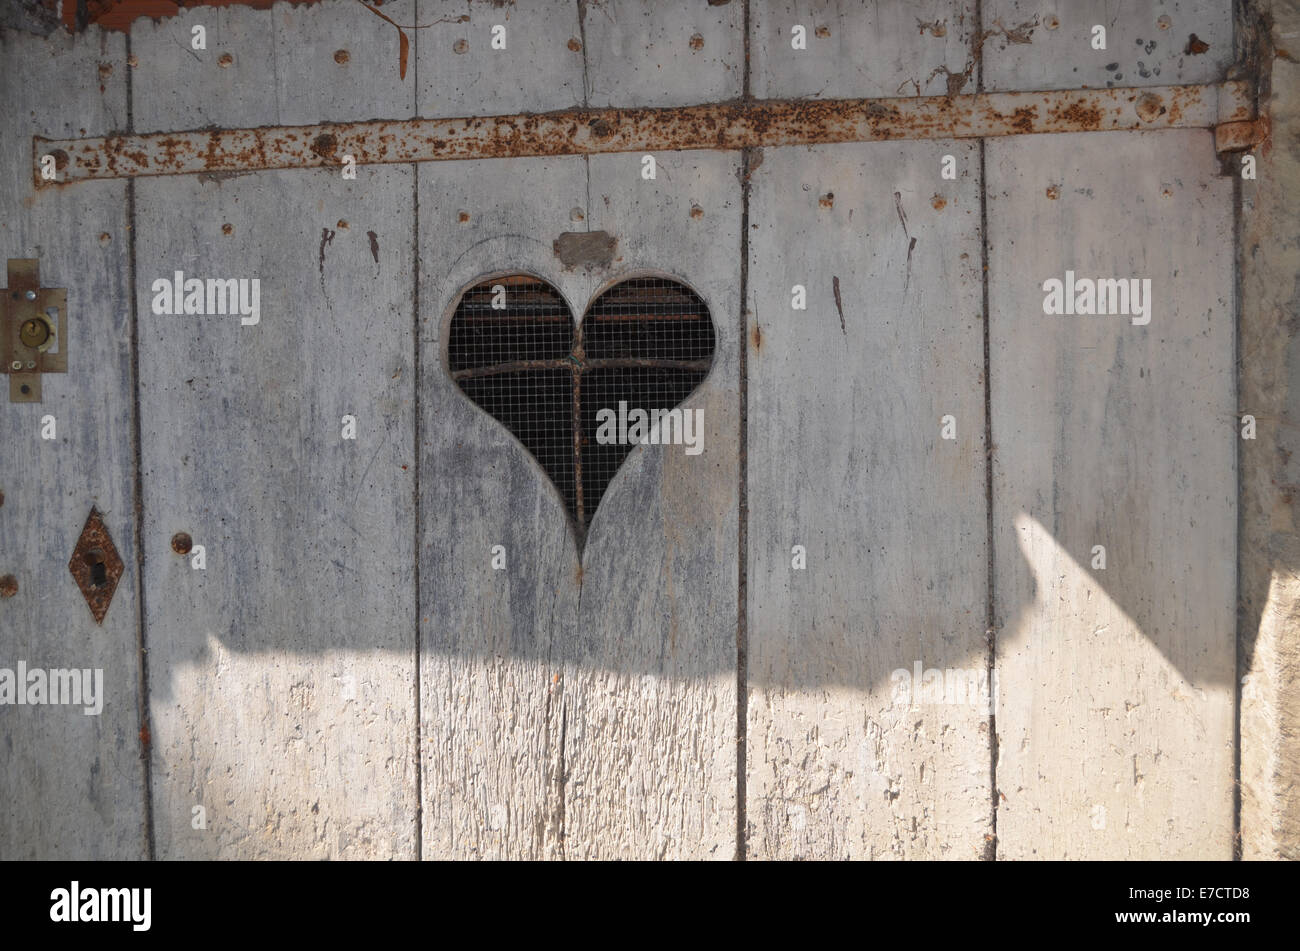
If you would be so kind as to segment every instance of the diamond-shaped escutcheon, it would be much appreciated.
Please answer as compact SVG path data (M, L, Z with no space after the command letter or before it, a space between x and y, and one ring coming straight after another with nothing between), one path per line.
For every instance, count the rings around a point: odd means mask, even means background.
M92 507L69 563L69 569L86 601L97 624L102 624L122 573L123 563L97 509Z

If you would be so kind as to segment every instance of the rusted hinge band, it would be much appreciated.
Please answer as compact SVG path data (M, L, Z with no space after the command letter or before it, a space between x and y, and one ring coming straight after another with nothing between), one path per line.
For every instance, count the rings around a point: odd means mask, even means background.
M306 126L203 130L62 140L34 138L34 173L37 186L55 184L40 179L42 156L54 155L58 182L125 177L339 166L349 154L358 165L494 158L807 145L885 140L982 138L1021 134L1215 127L1254 119L1253 95L1247 82L1232 81L1221 84L1026 92L1004 92L946 97L736 102L667 108L580 110L499 116L357 122Z

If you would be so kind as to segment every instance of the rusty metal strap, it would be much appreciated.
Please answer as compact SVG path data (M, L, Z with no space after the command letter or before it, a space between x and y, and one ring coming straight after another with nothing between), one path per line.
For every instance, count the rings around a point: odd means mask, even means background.
M350 154L358 165L492 158L804 145L908 139L963 139L1023 134L1146 129L1207 128L1254 119L1253 95L1247 82L1232 81L1221 84L1028 92L1004 92L945 97L735 102L668 108L572 110L539 114L340 123L305 126L202 130L62 140L34 138L34 173L37 186L42 185L39 168L42 155L54 155L60 183L88 179L337 166Z

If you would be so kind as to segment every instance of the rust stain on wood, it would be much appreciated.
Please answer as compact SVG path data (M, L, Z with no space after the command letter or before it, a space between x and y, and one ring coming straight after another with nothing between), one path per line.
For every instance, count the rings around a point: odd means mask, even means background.
M129 32L133 21L143 17L157 20L177 16L182 8L244 6L256 9L268 9L276 2L285 2L295 5L308 5L321 2L321 0L186 0L185 4L170 0L86 0L84 16L78 17L79 5L75 0L63 0L63 25L70 31L84 30L88 26L94 24L104 29Z

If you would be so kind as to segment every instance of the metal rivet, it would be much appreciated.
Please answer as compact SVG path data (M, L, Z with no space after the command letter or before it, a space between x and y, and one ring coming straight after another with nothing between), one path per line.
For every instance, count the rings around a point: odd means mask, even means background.
M24 295L26 300L31 301L35 300L37 295L34 290L27 290Z
M183 555L188 554L192 549L192 538L188 533L182 532L178 532L171 538L171 546L174 552Z
M22 368L22 361L13 361L11 364L11 369L19 372Z

